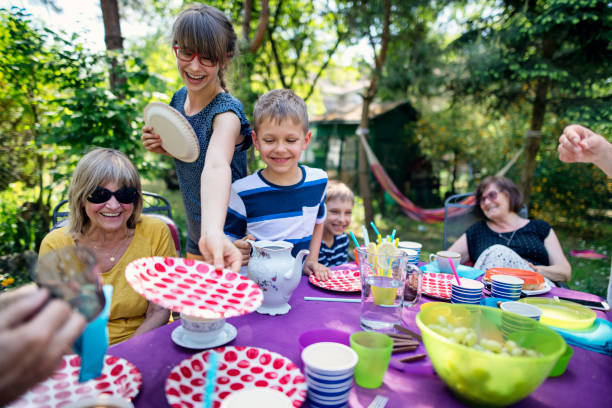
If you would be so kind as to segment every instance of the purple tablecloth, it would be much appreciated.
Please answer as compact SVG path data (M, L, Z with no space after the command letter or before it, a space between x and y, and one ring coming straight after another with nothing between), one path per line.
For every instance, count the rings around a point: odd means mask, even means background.
M254 313L227 320L238 329L237 337L228 344L261 347L283 354L302 368L298 343L298 337L302 332L317 328L333 328L350 332L359 331L359 303L347 303L312 301L304 301L304 296L332 297L337 296L358 298L358 294L346 294L327 291L311 285L304 276L290 301L292 308L288 314L280 316L271 316ZM521 407L612 407L612 357L574 347L574 353L565 374L556 378L549 378L529 396L514 406ZM173 343L169 334L179 323L175 322L111 347L107 353L129 360L141 371L143 382L139 395L134 399L136 408L169 407L164 392L166 378L173 367L198 351L183 348ZM463 406L435 374L417 373L389 368L381 388L371 390L354 385L349 402L352 408L367 407L376 394L383 394L389 397L388 408L401 407L434 407ZM595 300L600 298L589 294L564 289L554 288L546 296L556 295ZM404 310L404 324L417 332L415 317L419 309ZM612 313L597 312L598 316L610 320ZM409 367L423 367L423 361ZM422 303L434 300L423 296ZM422 344L416 352L425 352ZM307 401L302 407L308 407Z

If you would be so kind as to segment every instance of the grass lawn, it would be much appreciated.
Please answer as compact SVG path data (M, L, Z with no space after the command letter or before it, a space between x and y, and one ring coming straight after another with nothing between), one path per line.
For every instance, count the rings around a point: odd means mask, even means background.
M610 272L610 256L612 252L612 226L609 221L602 223L598 221L598 227L604 231L599 237L588 231L577 231L553 226L572 268L572 280L567 284L570 288L599 295L605 298ZM375 223L382 234L391 234L392 230L396 229L396 235L402 240L417 241L423 244L421 260L426 261L430 254L442 249L443 223L428 224L415 221L400 213L391 216L383 218L375 215ZM149 191L164 195L172 203L173 217L179 228L183 238L181 245L185 249L186 230L185 215L179 191L169 191L162 180L151 182L143 179L143 189ZM362 241L361 227L364 217L363 204L357 196L351 227L359 241ZM587 259L572 257L568 253L573 249L592 249L607 256L605 259ZM373 230L369 227L370 237L373 237Z

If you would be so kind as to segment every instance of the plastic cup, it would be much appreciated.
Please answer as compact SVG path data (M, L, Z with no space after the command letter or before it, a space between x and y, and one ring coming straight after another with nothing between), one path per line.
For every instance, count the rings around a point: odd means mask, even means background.
M359 359L354 371L355 382L360 386L366 388L377 388L382 385L383 379L388 367L393 345L392 339L387 335L381 333L371 332L356 332L350 336L351 347L358 354Z
M532 319L539 321L542 314L542 310L535 306L524 303L513 301L505 302L500 305L501 309L507 312L515 313Z
M493 275L491 278L491 291L493 296L507 299L512 300L519 300L524 281L521 279L513 276L503 275Z
M416 251L416 259L414 262L410 260L410 263L415 263L419 261L421 251L422 247L422 244L418 242L408 241L399 241L398 246L398 248Z
M359 262L358 249L366 250L365 249L364 245L359 247L354 249L354 256L356 265L359 266Z
M305 367L306 380L308 387L308 397L312 405L327 407L343 406L347 403L352 385L352 379L354 368L358 361L358 355L352 348L340 343L330 342L318 342L305 347L301 354L301 357Z

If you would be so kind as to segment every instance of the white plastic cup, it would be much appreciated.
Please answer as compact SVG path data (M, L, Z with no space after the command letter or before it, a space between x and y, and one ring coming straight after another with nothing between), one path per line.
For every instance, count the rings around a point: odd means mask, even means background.
M539 321L542 314L543 313L541 309L533 305L512 301L508 302L501 302L500 308L504 311L513 313L517 314Z
M358 359L357 353L352 348L340 343L330 342L318 342L305 347L301 355L305 368L309 399L317 406L322 407L340 406L347 403L352 385L352 378Z

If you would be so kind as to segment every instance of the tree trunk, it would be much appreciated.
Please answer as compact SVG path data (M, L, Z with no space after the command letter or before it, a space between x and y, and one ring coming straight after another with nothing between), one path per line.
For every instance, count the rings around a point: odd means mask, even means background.
M119 9L117 0L100 0L105 33L105 42L107 51L123 50L123 39L121 34ZM111 57L111 62L110 85L111 89L116 91L123 85L125 84L125 77L117 72L118 62L115 57Z
M541 139L541 131L547 104L547 95L549 84L548 80L540 80L536 86L536 95L533 106L530 130L526 131L525 154L525 162L521 178L521 186L525 204L529 206L530 193L536 167L536 156L538 152Z
M535 99L533 105L530 129L526 134L525 153L525 162L521 177L521 186L525 205L529 205L531 189L536 167L536 157L539 149L541 138L541 130L548 101L547 96L550 84L548 79L543 78L537 81L535 92ZM557 48L555 38L551 37L547 37L542 40L541 51L542 58L546 61L550 59Z
M364 203L364 221L367 226L373 221L372 195L369 183L369 168L365 150L362 144L359 142L358 154L359 162L358 169L359 191ZM367 142L367 132L369 128L369 116L368 118L370 101L367 97L364 97L362 109L362 115L359 127L356 131L363 132Z
M390 35L390 17L391 3L387 0L384 3L383 30L381 37L381 46L378 56L374 47L374 42L370 41L374 49L375 61L375 66L372 73L369 86L363 98L362 113L359 127L356 132L362 132L366 140L369 129L369 108L377 92L377 86L378 82L386 56ZM369 183L369 175L367 159L365 151L361 143L359 143L358 155L359 161L358 169L359 181L359 190L364 203L364 215L366 226L373 220L372 194Z

